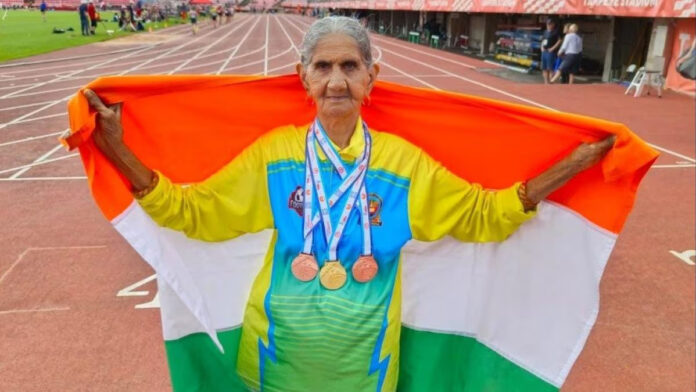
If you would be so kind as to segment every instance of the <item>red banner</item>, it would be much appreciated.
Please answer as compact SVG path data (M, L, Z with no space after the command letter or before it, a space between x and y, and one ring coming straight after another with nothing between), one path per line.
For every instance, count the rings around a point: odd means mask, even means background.
M299 0L291 0L282 3L286 6L297 7L359 9L388 10L439 11L477 12L490 13L521 13L544 14L607 15L621 16L693 18L696 14L696 0L374 0L317 2L309 3Z

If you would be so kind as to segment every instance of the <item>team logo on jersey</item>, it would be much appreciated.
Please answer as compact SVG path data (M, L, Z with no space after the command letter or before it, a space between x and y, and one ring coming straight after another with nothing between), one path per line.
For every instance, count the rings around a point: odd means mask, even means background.
M370 193L368 196L368 211L371 225L376 226L382 226L381 214L382 204L382 199L378 195L374 193Z
M289 208L295 210L300 217L304 216L303 215L304 201L304 194L302 186L297 186L295 190L291 193L289 198L288 205Z

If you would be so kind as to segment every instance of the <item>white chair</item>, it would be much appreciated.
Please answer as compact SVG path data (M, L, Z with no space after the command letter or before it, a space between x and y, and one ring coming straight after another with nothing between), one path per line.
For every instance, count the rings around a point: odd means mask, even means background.
M635 74L631 82L625 92L626 95L630 92L631 88L635 88L634 97L640 97L644 90L644 88L649 96L649 88L645 89L645 86L654 87L657 91L658 97L662 97L662 90L664 83L663 73L665 58L660 56L657 56L648 58L644 66L639 68ZM627 72L631 72L635 70L635 65L631 64L627 69Z

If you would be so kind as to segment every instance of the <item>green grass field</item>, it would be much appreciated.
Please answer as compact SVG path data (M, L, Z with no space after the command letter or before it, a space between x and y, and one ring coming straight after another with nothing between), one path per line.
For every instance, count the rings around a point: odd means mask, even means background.
M85 44L102 41L125 36L131 34L144 34L123 32L118 30L118 23L110 21L115 11L106 11L101 13L102 19L109 19L104 23L100 23L96 31L96 35L90 36L82 36L80 30L80 21L77 11L51 11L47 12L46 22L42 22L41 15L38 10L9 10L5 16L5 10L0 10L0 61L20 58ZM61 35L52 33L54 27L65 29L72 27L75 31L67 31ZM163 23L152 23L145 26L151 26L156 29L165 27ZM180 19L169 19L168 26L181 23ZM106 29L115 30L112 36L107 35Z

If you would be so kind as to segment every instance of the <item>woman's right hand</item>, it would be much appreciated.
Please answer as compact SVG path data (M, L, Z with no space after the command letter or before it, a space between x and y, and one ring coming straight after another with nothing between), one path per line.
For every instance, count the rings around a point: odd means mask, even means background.
M91 108L97 112L97 120L95 129L92 135L97 146L103 151L123 143L123 130L121 124L121 104L112 105L107 107L101 100L96 93L91 90L87 89L82 92Z
M131 183L132 191L137 192L148 189L156 182L156 175L138 159L123 141L123 129L121 123L121 104L106 106L92 90L86 89L83 93L92 109L97 112L97 122L92 137L97 147L106 157Z

